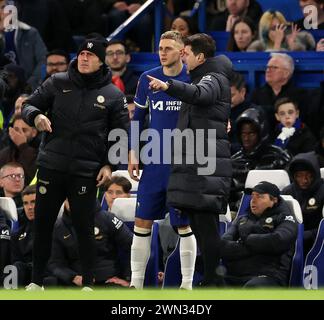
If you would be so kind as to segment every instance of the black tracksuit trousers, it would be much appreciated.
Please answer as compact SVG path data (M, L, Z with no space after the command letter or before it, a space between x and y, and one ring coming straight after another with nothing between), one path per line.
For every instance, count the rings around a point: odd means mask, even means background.
M42 286L46 267L51 254L52 238L53 228L58 214L62 204L67 197L69 201L73 225L76 231L77 236L82 270L83 284L85 286L92 285L94 276L93 270L95 259L94 217L96 202L96 182L95 178L87 178L80 176L72 175L40 167L37 175L38 177L35 212L33 254L33 263L32 282Z

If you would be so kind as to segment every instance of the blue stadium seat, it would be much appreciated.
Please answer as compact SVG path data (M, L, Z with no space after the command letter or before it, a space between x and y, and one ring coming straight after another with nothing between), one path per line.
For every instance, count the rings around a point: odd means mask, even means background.
M19 227L17 210L16 205L13 199L8 197L0 197L0 207L3 211L5 213L6 217L10 224L11 230L11 232L13 232L17 231Z
M309 268L311 266L316 267L317 271L318 286L323 288L324 284L324 219L322 219L319 225L319 226L316 238L312 248L311 249L308 253L305 260L305 269L308 265ZM306 276L304 268L304 277Z
M272 10L281 11L279 12L283 13L287 21L295 21L302 18L303 16L302 12L299 5L299 0L291 0L287 1L277 0L257 0L261 6L263 11Z

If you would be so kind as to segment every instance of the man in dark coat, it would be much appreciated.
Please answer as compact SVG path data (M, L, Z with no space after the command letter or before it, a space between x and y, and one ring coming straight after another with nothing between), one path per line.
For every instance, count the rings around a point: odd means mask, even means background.
M32 259L33 237L33 229L35 213L36 188L35 184L27 187L23 190L22 195L23 205L25 217L25 223L21 225L17 231L12 235L11 242L11 263L17 268L18 274L18 286L24 286L30 283L32 271Z
M221 249L221 253L226 270L225 280L228 285L239 285L249 287L287 286L291 267L295 241L297 237L297 224L293 214L287 204L280 196L280 192L277 186L266 181L262 181L253 188L251 198L250 206L246 213L236 219L231 225L229 229L223 236Z
M303 153L296 155L290 163L289 170L293 183L282 190L282 194L292 196L299 202L302 211L304 228L304 253L306 255L312 246L316 236L318 227L322 217L322 213L324 202L324 182L321 178L317 157L313 152L308 153Z
M219 215L226 212L227 205L230 188L232 171L230 157L230 147L227 132L227 125L230 114L231 103L230 78L232 74L232 64L224 55L214 58L215 44L212 38L205 34L196 34L187 38L185 45L185 57L192 84L188 84L174 80L170 80L166 83L151 77L150 87L154 90L162 90L171 96L177 97L183 102L180 112L177 127L180 131L176 133L174 146L175 164L173 164L169 181L167 198L170 205L176 208L181 212L188 214L190 218L190 224L195 235L202 254L204 265L204 277L202 285L212 285L217 284L217 276L215 271L219 261L219 245L220 239L218 229ZM176 140L190 132L198 139L194 144L197 150L190 149L190 145L180 147ZM203 158L208 147L208 161L202 164L201 157ZM184 161L189 160L193 154L197 157L191 161Z
M234 187L235 191L243 191L247 175L250 170L259 169L267 170L274 169L284 169L291 159L290 155L284 150L274 145L269 142L269 133L267 123L263 112L259 109L249 108L242 113L238 118L236 122L238 138L242 145L242 149L232 156L233 174Z
M118 284L128 287L130 278L130 254L132 239L132 233L125 224L112 213L102 210L98 204L96 209L95 218L95 239L96 245L95 280L96 284ZM75 229L73 228L70 209L68 201L65 201L63 215L56 222L53 233L53 241L51 258L49 262L49 269L58 280L58 284L82 286L82 272ZM119 256L125 256L126 264L122 265L119 260Z
M78 238L80 257L82 268L83 285L87 287L93 283L93 266L95 257L94 219L97 187L108 181L111 176L111 169L109 160L107 156L109 147L108 142L109 132L114 129L128 129L128 111L125 96L111 82L111 74L105 63L105 43L96 39L87 39L80 47L77 53L77 59L72 61L67 72L55 74L49 78L25 101L22 112L22 116L29 125L34 126L40 131L45 131L37 160L39 168L38 173L38 178L33 256L33 269L32 282L28 288L30 290L42 290L44 272L51 250L51 240L52 232L57 215L64 200L68 197L71 207L72 219Z

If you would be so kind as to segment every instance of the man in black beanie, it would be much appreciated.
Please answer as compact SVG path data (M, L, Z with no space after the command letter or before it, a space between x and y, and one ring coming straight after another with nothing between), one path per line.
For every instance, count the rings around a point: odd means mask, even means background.
M26 290L42 290L44 271L51 253L51 243L53 227L60 208L64 200L68 198L71 208L72 221L77 234L82 271L82 281L84 287L89 288L93 283L93 268L95 256L94 217L97 187L103 185L111 176L111 168L108 156L108 135L110 131L116 128L128 130L128 111L125 96L111 82L111 72L105 64L105 43L99 39L87 39L80 47L77 53L77 58L71 62L67 72L55 74L48 79L25 101L22 111L23 118L29 125L34 126L40 131L44 131L43 140L38 157L38 178L35 213L32 282Z

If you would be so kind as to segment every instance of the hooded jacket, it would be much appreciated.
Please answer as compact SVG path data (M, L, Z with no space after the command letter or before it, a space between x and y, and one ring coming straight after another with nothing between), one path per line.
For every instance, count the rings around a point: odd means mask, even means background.
M289 173L293 182L293 183L282 190L282 194L293 196L299 203L302 211L304 228L304 245L309 249L315 238L318 227L321 220L323 218L322 213L324 202L324 182L321 178L319 164L316 155L312 152L308 153L302 153L294 157L289 166ZM301 170L308 170L312 172L314 179L312 183L308 189L301 189L296 182L294 178L295 173Z
M111 83L111 73L107 66L103 65L99 70L89 75L81 75L77 69L77 60L73 60L70 64L67 72L54 74L43 83L24 103L22 114L23 118L30 126L34 126L34 120L37 115L46 113L51 122L53 132L44 134L37 161L39 166L58 171L91 178L95 176L103 165L108 164L108 133L114 129L123 129L127 132L129 120L126 100L122 92Z
M257 129L259 140L257 144L251 152L247 152L243 147L237 153L232 156L233 176L236 191L244 190L244 186L247 175L250 170L259 169L267 170L276 169L284 169L291 159L290 155L284 150L276 146L269 143L269 133L267 123L264 116L264 113L258 109L250 108L243 112L238 118L236 122L238 139L241 144L241 138L240 134L243 123L252 123L255 128Z
M289 207L285 201L280 197L278 203L271 208L267 208L261 216L254 215L249 208L246 214L241 216L234 220L229 229L222 237L221 254L228 276L241 277L252 277L265 275L275 279L283 286L288 284L297 233L297 224Z
M178 164L173 164L169 181L167 197L169 204L176 208L185 208L221 214L226 212L227 201L230 189L232 171L230 157L230 146L227 133L227 124L230 114L231 95L229 82L232 72L232 65L229 59L224 56L219 56L214 58L210 58L190 72L192 84L188 84L174 80L169 81L169 87L166 93L181 100L182 104L178 120L177 127L183 133L185 129L191 129L196 140L194 151L184 143L181 148L174 148L174 155L183 157ZM214 154L209 153L208 161L211 166L216 165L210 173L199 173L199 169L206 167L206 164L199 164L198 160L203 154L201 147L203 146L206 155L208 148L208 143ZM208 129L216 130L215 137L207 136ZM197 140L198 129L203 131L203 139ZM186 163L186 159L193 155L193 164Z

